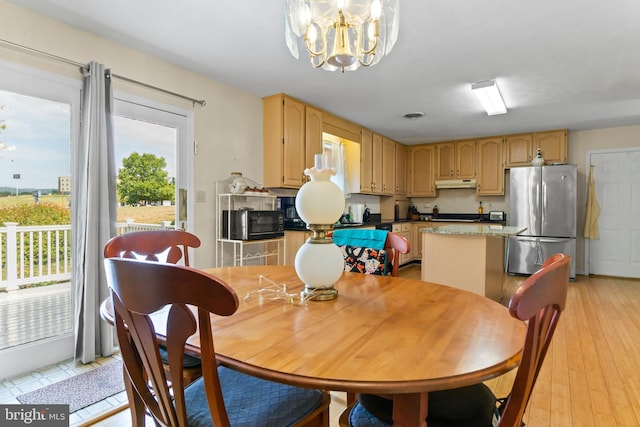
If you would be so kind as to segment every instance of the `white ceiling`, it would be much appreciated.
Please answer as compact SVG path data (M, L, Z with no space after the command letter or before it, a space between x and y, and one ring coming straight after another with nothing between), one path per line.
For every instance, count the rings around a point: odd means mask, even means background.
M14 3L79 28L140 50L261 97L283 92L406 144L480 136L564 128L579 130L640 124L640 0L400 0L400 33L394 50L376 66L342 74L313 69L304 57L297 61L289 53L284 40L284 0L9 0ZM489 79L497 80L509 111L506 115L487 116L471 92L470 84ZM402 118L403 113L423 111L425 118L412 120Z

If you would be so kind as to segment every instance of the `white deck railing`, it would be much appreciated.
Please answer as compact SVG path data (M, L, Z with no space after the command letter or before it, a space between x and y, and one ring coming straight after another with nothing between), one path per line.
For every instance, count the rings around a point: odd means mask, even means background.
M4 223L5 227L0 227L0 291L8 291L17 290L22 286L40 283L67 281L71 280L71 225L54 225L20 226L16 223ZM117 224L117 234L122 234L134 231L169 229L175 228L169 221L164 221L160 224L144 224L128 221Z

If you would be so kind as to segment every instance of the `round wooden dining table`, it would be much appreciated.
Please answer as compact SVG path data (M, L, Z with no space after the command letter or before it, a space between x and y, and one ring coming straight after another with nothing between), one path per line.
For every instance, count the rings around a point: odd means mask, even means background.
M258 298L259 289L272 286L266 279L278 285L286 285L287 293L298 294L304 287L292 266L244 266L203 270L225 282L235 290L241 302L238 311L230 317L212 316L215 350L220 363L246 373L284 383L327 390L392 395L394 402L394 426L425 426L428 392L470 385L501 375L517 366L524 341L526 324L510 316L506 307L489 299L463 290L412 279L345 272L335 285L339 295L337 299L328 301L310 301L300 304L292 304L285 298L279 298L267 291L262 291L263 299ZM188 343L189 352L199 354L199 343L195 335Z

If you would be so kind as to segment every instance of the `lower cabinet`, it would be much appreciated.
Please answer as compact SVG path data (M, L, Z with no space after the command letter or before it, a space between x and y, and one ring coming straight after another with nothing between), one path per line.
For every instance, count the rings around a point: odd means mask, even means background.
M300 248L311 234L311 232L307 231L285 231L285 265L290 266L295 266L295 257L299 248Z

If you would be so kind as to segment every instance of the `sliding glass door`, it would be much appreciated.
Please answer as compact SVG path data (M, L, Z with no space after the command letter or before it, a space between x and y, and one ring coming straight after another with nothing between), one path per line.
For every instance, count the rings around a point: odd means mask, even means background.
M72 208L71 193L71 152L78 130L80 82L16 66L0 63L0 258L2 262L0 282L0 379L67 359L73 356L73 319L71 291L71 234L70 213Z

